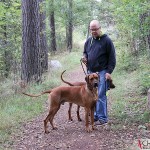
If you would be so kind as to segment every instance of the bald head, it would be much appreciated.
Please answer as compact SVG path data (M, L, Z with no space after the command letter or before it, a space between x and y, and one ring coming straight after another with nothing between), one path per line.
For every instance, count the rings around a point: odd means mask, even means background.
M90 23L90 30L93 37L95 37L95 38L100 36L101 31L100 28L101 30L100 24L98 20L92 20Z
M98 20L92 20L90 23L90 27L93 26L99 28L100 26L100 24Z

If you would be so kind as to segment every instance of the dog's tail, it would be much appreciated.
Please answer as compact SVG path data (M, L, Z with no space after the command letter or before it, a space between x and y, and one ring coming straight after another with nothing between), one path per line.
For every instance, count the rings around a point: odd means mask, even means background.
M42 95L48 93L49 95L52 91L53 90L48 90L46 91L45 91L41 93L36 95L30 94L29 94L22 92L22 94L32 97L38 97Z
M64 70L61 75L61 80L65 83L71 86L75 86L74 85L64 80L62 76L63 76L63 75L66 70Z

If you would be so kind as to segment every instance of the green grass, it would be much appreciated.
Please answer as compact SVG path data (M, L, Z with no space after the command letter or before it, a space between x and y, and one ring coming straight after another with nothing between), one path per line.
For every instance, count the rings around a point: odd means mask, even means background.
M139 85L139 80L138 73L139 75L139 70L134 71L129 73L124 71L120 72L117 70L115 70L113 76L114 82L116 86L116 88L111 92L112 106L112 112L110 112L110 117L115 118L120 122L130 124L134 122L138 123L142 123L149 122L150 120L148 117L150 116L150 114L146 107L147 103L147 95L143 95L141 92L141 89Z
M39 98L33 99L29 97L26 97L21 95L17 95L13 97L11 97L8 99L3 100L3 101L0 105L0 111L1 109L0 116L0 121L1 119L0 128L0 141L6 141L9 136L9 135L17 125L28 120L42 112L43 112L43 106L42 108L45 99L44 96L43 96Z

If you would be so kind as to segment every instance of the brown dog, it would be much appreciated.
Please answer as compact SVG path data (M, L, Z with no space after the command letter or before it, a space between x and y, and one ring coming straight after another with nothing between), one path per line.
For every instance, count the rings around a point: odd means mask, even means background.
M71 86L79 86L86 85L86 82L75 82L71 83L67 81L66 82L63 78L63 75L66 70L64 70L61 75L61 80L65 83ZM68 112L69 120L72 121L73 120L71 115L72 103L69 103L69 108ZM77 115L78 121L82 121L80 117L80 112L79 114L80 107L78 104L77 109ZM110 83L110 89L115 88L115 84L114 86L113 81L112 79L109 79Z
M61 80L65 83L71 86L79 86L86 85L86 82L77 82L71 83L67 81L66 82L63 78L63 75L66 70L64 70L61 75ZM72 103L69 103L69 107L68 112L69 120L72 121L73 120L71 115ZM79 109L80 111L80 107L81 106L77 105L77 115L78 121L82 121L81 117L80 116Z
M88 132L92 131L91 130L89 126L89 114L90 114L92 129L93 131L94 129L94 109L98 96L97 92L98 80L98 75L95 73L85 76L86 84L82 86L62 87L57 87L51 90L45 91L40 94L36 95L29 94L23 93L25 95L33 97L37 97L44 94L49 93L48 99L50 102L50 108L49 113L44 121L44 127L45 133L49 133L47 127L47 125L48 121L49 121L53 129L57 129L56 128L53 123L53 119L55 115L59 109L61 104L65 102L74 103L85 108L85 121L86 131Z

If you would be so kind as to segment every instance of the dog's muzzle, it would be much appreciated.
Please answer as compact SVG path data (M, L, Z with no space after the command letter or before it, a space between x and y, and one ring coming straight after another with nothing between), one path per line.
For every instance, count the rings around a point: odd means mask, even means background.
M95 89L96 88L98 87L98 83L96 81L94 84Z

